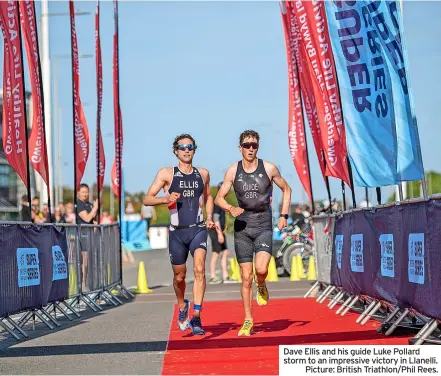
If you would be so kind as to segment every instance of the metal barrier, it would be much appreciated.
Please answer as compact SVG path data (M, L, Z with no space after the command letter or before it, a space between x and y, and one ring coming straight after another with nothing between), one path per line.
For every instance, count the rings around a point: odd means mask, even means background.
M123 303L119 295L129 300L135 296L122 284L122 273L120 236L118 223L101 225L45 224L35 224L27 222L8 222L0 221L0 242L9 252L0 252L0 325L16 339L20 339L17 333L28 339L27 333L22 328L31 319L40 321L51 329L61 325L57 319L60 314L72 321L72 316L81 317L82 310L88 308L96 312L104 310L101 305L106 304L117 306ZM38 278L38 282L34 286L27 280L23 286L16 286L16 280L21 278L19 255L20 249L28 253L23 256L30 263L24 271L33 278ZM19 299L19 295L24 297Z
M439 234L433 226L439 222L441 205L437 201L440 197L436 196L427 200L417 199L370 208L359 209L328 215L313 216L314 237L317 256L317 281L304 297L309 296L314 289L320 286L321 290L316 301L322 304L325 300L329 300L328 307L332 309L339 304L336 314L344 316L350 310L360 313L356 322L364 326L372 317L381 322L378 332L389 336L399 327L417 330L417 334L409 340L409 344L420 345L426 343L441 344L440 316L423 303L426 295L421 289L425 288L434 301L440 301L432 293L437 290L439 278L435 280L434 268L439 268L440 264L437 252L438 239L434 240ZM429 242L422 257L426 258L428 284L424 285L420 282L413 288L401 288L399 293L393 286L399 285L390 284L383 288L381 284L385 277L389 277L386 263L387 255L382 254L379 271L367 271L372 276L371 285L364 278L358 284L357 279L363 273L355 273L349 277L347 247L345 257L346 267L342 266L342 251L343 241L333 233L335 222L355 213L378 221L387 216L396 215L397 210L401 212L406 209L412 221L404 220L404 224L398 227L398 232L403 231L403 234L428 231L427 237ZM406 260L408 251L400 239L394 239L397 254L393 256L400 267L408 268ZM360 227L360 217L357 221L351 219L349 232L347 220L344 229L340 226L339 231L350 233L364 233ZM372 248L372 240L368 240L366 256L371 256ZM383 225L381 233L386 232L393 233L392 229ZM357 267L351 253L351 266ZM408 223L417 221L419 226ZM400 272L396 265L395 275ZM405 281L398 275L401 284ZM351 280L356 284L351 287ZM424 218L423 223L417 219ZM431 246L432 252L427 254ZM368 239L368 233L363 235ZM344 284L340 278L345 278ZM394 208L402 205L402 208Z

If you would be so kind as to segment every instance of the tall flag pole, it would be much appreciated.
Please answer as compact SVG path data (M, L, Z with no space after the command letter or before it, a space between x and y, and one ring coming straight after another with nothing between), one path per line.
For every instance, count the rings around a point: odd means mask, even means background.
M113 75L114 109L115 144L115 157L112 169L112 184L114 192L119 198L120 235L120 249L122 253L122 234L124 227L124 203L123 180L122 166L123 138L122 122L120 105L119 82L119 46L118 23L118 1L114 0L114 21L115 27L114 31L113 60ZM122 256L120 262L120 274L122 279Z
M51 210L51 203L48 159L46 135L44 107L44 98L38 36L35 7L35 2L32 0L19 1L21 16L21 25L23 30L28 64L30 72L30 77L31 83L33 111L31 134L29 138L29 153L30 161L34 168L40 175L45 183L47 188L49 216L52 219Z
M0 1L0 26L2 30L4 39L4 64L3 87L3 113L2 128L3 146L5 157L10 165L18 174L26 187L29 200L31 199L28 137L26 103L23 61L23 55L20 21L19 1Z
M100 1L98 0L97 3L95 19L95 38L96 60L97 88L97 118L96 145L97 153L96 151L97 165L97 185L98 207L98 223L100 223L101 211L101 192L103 188L105 169L105 156L103 143L101 129L102 98L103 87L102 74L102 61L100 37Z
M85 116L80 96L80 79L79 58L75 22L74 0L69 0L69 5L71 29L72 70L72 84L73 94L72 98L73 102L73 131L74 153L74 198L75 198L82 180L87 162L89 153L89 133ZM77 217L77 208L75 203L75 214Z

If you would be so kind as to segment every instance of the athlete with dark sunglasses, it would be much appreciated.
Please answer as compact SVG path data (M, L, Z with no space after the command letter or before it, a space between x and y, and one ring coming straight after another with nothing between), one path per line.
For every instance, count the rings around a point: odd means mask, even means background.
M248 129L240 135L240 144L239 149L242 154L242 160L234 164L227 169L223 183L215 199L215 204L221 208L229 212L235 217L234 232L236 257L241 269L242 285L241 293L245 314L244 324L237 335L250 336L254 324L251 307L252 284L253 278L253 259L255 254L255 265L257 290L256 299L259 306L267 305L269 300L269 294L265 283L272 254L273 223L271 206L273 181L283 192L283 202L281 214L277 224L280 230L287 226L288 212L291 199L291 188L281 176L277 167L273 164L257 158L260 138L258 133ZM238 207L234 207L226 202L225 197L229 192L233 185L238 202Z
M210 175L207 169L193 167L193 159L197 146L192 136L187 133L176 137L173 144L173 153L178 157L178 166L174 167L161 168L143 200L144 205L149 206L167 204L170 212L171 223L169 231L169 255L174 274L173 283L179 307L178 327L183 331L191 327L193 335L204 335L200 315L206 286L205 271L205 266L208 234L207 229L214 229L215 225L212 219L214 205L210 189ZM193 258L195 280L193 288L194 303L193 307L194 315L191 321L189 318L190 304L189 300L185 298L186 278L186 262L190 251ZM155 197L163 188L166 198L159 198ZM204 223L203 204L204 202L207 215L207 219Z

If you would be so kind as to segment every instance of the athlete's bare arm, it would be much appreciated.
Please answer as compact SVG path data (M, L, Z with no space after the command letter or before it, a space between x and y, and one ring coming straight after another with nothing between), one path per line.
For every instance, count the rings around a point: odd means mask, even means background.
M215 228L215 225L213 221L214 202L213 197L211 193L210 186L210 176L208 170L203 168L198 168L202 176L204 183L204 199L207 216L206 224L209 229Z
M169 195L165 197L155 197L163 188L165 193L166 192L170 184L171 177L173 173L171 168L161 168L157 174L154 181L148 190L144 198L143 203L146 206L152 206L166 204L176 201L180 196L180 194L173 192Z
M224 210L228 211L232 216L236 217L243 213L244 209L230 205L225 199L231 188L234 182L234 178L237 170L237 162L235 164L229 167L226 172L224 178L223 182L216 196L215 200L215 204Z
M272 181L283 191L282 206L281 213L288 214L291 201L291 192L292 192L291 188L284 178L282 177L278 168L273 164L269 162L264 161L264 166L271 181ZM281 230L287 226L287 220L284 218L279 218L278 223L278 228Z

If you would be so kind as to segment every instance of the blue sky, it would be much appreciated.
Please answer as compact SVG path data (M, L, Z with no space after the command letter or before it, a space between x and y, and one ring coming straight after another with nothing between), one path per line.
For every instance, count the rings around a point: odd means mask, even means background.
M293 187L293 201L306 200L290 157L287 139L288 91L286 55L278 2L137 2L121 1L119 5L120 51L120 93L124 127L124 169L127 191L146 191L160 167L177 163L170 149L173 139L179 133L191 133L199 145L194 164L209 168L214 184L222 179L225 169L241 157L237 149L239 134L245 129L254 128L262 134L260 157L277 163L283 175ZM440 170L441 150L440 92L438 88L441 81L441 42L441 2L404 1L404 25L410 65L410 70L424 161L426 170ZM110 184L110 171L114 153L113 137L112 62L113 3L105 0L101 5L101 36L104 77L104 96L102 124L107 162L105 183ZM61 125L62 131L63 180L65 185L73 186L73 169L71 71L70 59L60 59L57 79L59 90L58 103L62 109ZM95 145L96 111L95 57L80 60L81 94L91 136L89 161L84 180L91 184L95 182ZM90 16L76 16L79 53L94 54L94 22L95 2L79 1L74 4L78 10L91 12ZM50 17L50 43L51 57L70 53L70 34L69 17ZM309 138L313 190L316 199L326 199L326 191ZM68 2L49 2L49 12L68 12ZM332 197L341 198L340 182L331 178ZM364 189L356 189L357 202L364 198ZM40 3L36 12L40 15Z

